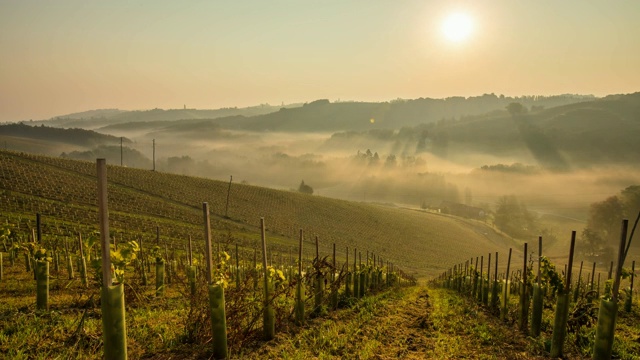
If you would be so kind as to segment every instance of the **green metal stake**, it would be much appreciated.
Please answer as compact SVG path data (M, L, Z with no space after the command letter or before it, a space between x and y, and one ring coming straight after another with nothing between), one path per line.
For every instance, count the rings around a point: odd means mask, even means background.
M216 359L226 359L228 355L226 324L225 303L224 288L218 284L216 285L209 285L209 299L211 319L213 350L213 357Z
M610 300L606 299L601 299L593 351L593 360L602 360L611 358L614 339L614 335L618 309L617 301L618 301L620 281L626 253L625 249L627 240L628 219L624 219L622 223L620 243L618 259L612 292L612 297Z
M635 261L633 261L632 264L632 269L630 283L629 292L627 297L625 300L625 311L627 312L631 312L632 308L633 296L633 289L635 273Z
M302 258L303 236L303 231L304 230L300 229L299 244L299 249L298 268L296 290L295 315L295 319L298 324L301 325L305 322L305 314L304 293L305 291L303 283L302 270Z
M74 274L74 270L72 260L71 254L67 255L67 265L68 279L71 280L75 278Z
M508 296L509 280L508 282L509 277L508 276L510 268L510 262L512 253L512 249L510 247L508 256L507 269L505 274L504 295L501 314L501 320L505 322L508 311Z
M270 295L272 288L272 283L269 276L267 266L267 256L266 239L264 218L260 218L262 246L263 260L264 282L264 304L263 323L264 339L268 341L274 338L275 334L275 313L270 300Z
M156 290L156 297L163 297L165 294L165 260L159 257L156 260L156 276L155 280Z
M35 266L37 277L37 297L36 306L38 310L48 310L49 294L49 265L48 261L44 260L35 260Z
M570 297L569 299L570 293L571 276L573 264L574 251L576 235L576 231L572 231L570 250L565 283L565 287L562 294L559 294L557 298L557 305L555 315L553 332L552 337L552 341L550 354L552 358L562 357L563 353L564 340L565 340Z
M106 159L97 159L98 199L102 256L102 282L101 299L104 357L104 359L123 360L127 359L127 342L124 297L124 284L112 285L111 272L110 250L107 193Z
M208 202L203 203L203 211L205 227L204 226L206 253L206 264L207 262L206 278L208 283L212 335L213 339L213 354L215 359L225 359L228 353L227 344L226 320L224 294L224 290L221 284L214 284L213 279L213 273L212 248L210 230L210 216Z
M533 293L533 305L531 323L531 336L536 338L540 335L543 311L543 300L541 284L541 268L542 246L542 237L539 237L538 241L538 245L539 254L538 258L537 275L537 284L534 284Z

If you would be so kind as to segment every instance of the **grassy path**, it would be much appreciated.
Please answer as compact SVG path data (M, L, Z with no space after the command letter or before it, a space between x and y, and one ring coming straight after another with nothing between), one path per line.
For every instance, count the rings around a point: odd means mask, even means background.
M364 300L352 309L339 311L330 318L312 320L296 334L283 334L274 341L264 345L255 353L243 355L255 358L310 359L461 359L535 359L531 347L525 337L481 311L473 304L446 290L415 287L394 292L382 294Z

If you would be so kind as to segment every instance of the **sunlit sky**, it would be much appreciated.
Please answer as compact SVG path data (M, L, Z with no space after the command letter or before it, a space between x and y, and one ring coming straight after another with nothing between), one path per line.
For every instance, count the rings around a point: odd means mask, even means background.
M602 95L640 91L640 1L523 1L501 0L471 1L347 1L302 1L172 1L0 0L0 121L35 120L73 112L102 108L138 109L163 108L211 108L304 102L325 98L330 100L385 101L400 98L474 96L489 93L512 95L544 95L570 93ZM466 14L473 24L470 34L455 42L443 33L443 21L453 13Z

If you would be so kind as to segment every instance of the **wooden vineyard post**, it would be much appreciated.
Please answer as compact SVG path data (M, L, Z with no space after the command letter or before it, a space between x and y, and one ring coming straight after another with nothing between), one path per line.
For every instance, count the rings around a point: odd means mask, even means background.
M524 332L528 332L528 313L529 305L528 301L529 297L528 292L527 266L528 252L528 244L524 242L524 256L522 278L522 283L520 293L520 319L519 325L520 331Z
M483 283L484 285L484 273L483 275L484 267L484 256L480 256L480 260L479 277L477 298L478 302L481 302L483 297L484 288Z
M172 264L169 257L168 246L165 241L165 259L164 257L165 262L166 280L166 284L171 284L172 280L172 275L173 271Z
M359 298L359 275L357 269L357 249L354 248L353 265L353 294L354 298ZM387 272L387 278L389 282L389 272Z
M319 252L319 243L318 236L316 236L315 239L316 257L314 263L315 267L314 292L314 308L313 312L317 314L322 313L322 304L324 296L324 278L321 270L321 266Z
M350 248L346 247L346 261L345 265L346 269L345 293L345 295L348 299L351 295L351 288L350 290L351 282L351 273L349 270L349 249Z
M505 281L504 288L503 301L501 315L501 320L505 322L508 311L508 295L509 281L510 262L512 253L512 249L510 247L508 258L507 267L505 275Z
M124 288L122 283L112 285L112 280L110 254L109 228L107 194L107 184L106 163L105 159L97 159L98 197L101 248L102 252L102 279L101 300L104 355L104 359L127 359L127 341L125 315Z
M499 305L498 304L499 297L498 292L499 294L498 273L498 252L496 252L495 255L495 261L494 259L495 264L494 267L495 267L493 280L492 291L490 306L493 309L497 309Z
M625 259L625 249L627 240L628 220L624 219L622 222L618 259L611 297L611 299L607 299L606 296L601 299L596 330L596 335L593 350L593 359L598 360L611 359L615 328L617 317L618 307L617 303L619 294L618 294L623 267Z
M56 276L59 280L60 271L60 268L59 263L60 265L59 258L59 251L56 250L53 255L54 269L54 271L56 272Z
M80 266L80 273L82 285L86 286L88 285L87 276L86 260L84 254L83 247L82 236L79 232L78 237L79 235L79 244L80 258L79 262Z
M144 253L143 248L143 240L141 236L139 243L140 243L140 255L141 275L142 285L145 286L149 283L148 282L146 271L145 263L146 253Z
M371 282L370 276L369 251L367 251L366 256L365 270L364 271L365 273L364 280L365 278L364 283L365 291L368 292L370 288L370 280Z
M36 222L37 236L36 241L38 245L42 246L42 239L41 220L41 215L40 213L36 213Z
M155 268L155 284L156 294L155 292L156 297L160 297L164 296L165 290L165 261L160 254L159 245L160 247L160 239L159 226L156 226L156 244L158 251L156 255Z
M207 266L206 275L208 286L212 336L213 352L214 359L226 359L228 354L227 347L227 341L226 322L224 289L223 284L214 282L212 258L212 250L210 228L210 219L208 202L203 202L204 229L206 252L206 260Z
M191 296L194 296L196 293L196 284L197 268L193 264L192 240L193 239L189 235L188 242L188 261L189 265L187 269L187 276L189 284L190 292Z
M533 291L533 305L531 323L531 335L535 338L539 336L541 331L542 318L543 310L543 300L541 284L541 269L542 247L542 239L541 235L538 239L538 255L537 278L537 282L534 286Z
M68 245L66 241L66 239L64 243L65 244L65 248L67 265L68 279L70 280L74 279L74 272L70 248L69 250Z
M253 264L253 268L252 272L254 276L253 277L253 287L255 293L258 290L259 286L259 276L257 261L257 250L255 247L254 249Z
M596 265L596 261L595 263L594 261L591 276L590 292L594 290L594 281Z
M377 266L378 270L377 274L378 278L377 283L377 289L380 290L384 287L383 275L384 267L384 262L382 258L378 255L377 260Z
M3 255L1 251L0 253L0 282L2 282L3 278Z
M569 304L571 277L576 236L576 231L572 231L570 250L564 289L561 293L557 295L557 301L552 338L551 349L550 354L552 358L562 357L563 353L563 349L566 332Z
M491 253L488 254L487 276L486 282L483 282L483 292L482 301L483 305L487 306L488 305L489 295L489 290L491 275L490 277L491 263Z
M235 245L235 258L236 266L235 271L236 289L239 289L240 287L241 282L240 275L239 253L239 247L237 242Z
M478 257L476 257L475 265L473 271L473 278L472 283L473 281L472 288L472 298L474 298L477 296L478 286Z
M366 293L366 283L365 285L366 279L366 272L362 265L362 253L360 252L358 253L359 257L359 267L360 271L359 280L359 292L358 290L359 297L364 297Z
M262 244L263 260L264 284L264 306L263 321L264 339L268 341L273 339L275 335L275 312L271 303L270 294L271 292L272 282L269 275L269 270L267 267L267 255L266 238L264 217L260 218Z
M226 201L225 210L225 218L229 219L228 214L228 210L230 197L230 193L232 181L233 178L231 174L228 188Z
M583 263L585 262L581 261L579 270L579 274L573 294L573 301L574 303L578 301L578 298L580 294L581 281L583 265Z
M633 290L635 274L635 261L632 262L632 267L630 281L630 286L628 291L628 295L625 300L625 311L627 312L631 312L632 310L633 296ZM1 278L1 253L0 255L0 280Z
M298 266L296 288L295 311L295 319L298 325L302 325L305 320L305 306L304 302L305 294L304 296L305 291L303 283L302 268L302 259L303 237L303 230L300 228L299 235Z
M337 244L333 243L333 256L332 260L333 264L332 263L333 267L331 271L331 307L333 310L337 309L338 301L338 285L336 277L336 245ZM1 266L1 261L0 264Z

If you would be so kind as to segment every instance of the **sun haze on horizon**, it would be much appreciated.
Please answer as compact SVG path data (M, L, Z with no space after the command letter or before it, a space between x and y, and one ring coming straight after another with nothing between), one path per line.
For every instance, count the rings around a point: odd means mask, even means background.
M475 29L475 24L471 16L463 12L454 12L447 16L442 23L441 28L442 33L447 40L457 43L465 41L472 36Z

